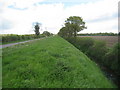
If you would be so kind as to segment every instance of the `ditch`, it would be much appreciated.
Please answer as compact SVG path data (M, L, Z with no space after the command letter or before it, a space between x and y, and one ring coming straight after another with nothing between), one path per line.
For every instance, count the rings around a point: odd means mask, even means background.
M118 83L119 77L113 70L112 70L105 66L101 65L98 63L97 63L105 76L116 85L117 85L118 88L120 88L119 81Z
M117 58L115 57L119 56L118 52L116 51L120 50L120 46L119 44L115 44L115 46L110 49L109 50L106 46L106 43L102 41L96 40L94 40L90 38L81 38L77 37L79 38L71 38L65 39L72 44L81 51L85 54L99 66L105 76L110 80L119 88L120 88L119 81L118 82L119 78L119 69L111 69L112 64L114 68L115 67L119 67L115 65L118 64L117 62ZM106 60L105 62L103 61ZM117 71L118 73L115 72Z

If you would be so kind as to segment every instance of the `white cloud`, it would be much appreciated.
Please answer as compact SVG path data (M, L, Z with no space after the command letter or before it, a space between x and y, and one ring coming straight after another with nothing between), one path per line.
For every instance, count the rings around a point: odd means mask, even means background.
M117 33L118 31L117 27L118 29L118 22L117 18L115 18L110 20L98 22L96 23L97 22L90 23L86 23L86 26L89 28L82 31L80 32L83 33L92 33L90 32L94 33L105 32L110 32Z
M118 7L117 3L118 4L117 0L101 0L103 1L99 1L94 3L90 3L78 5L71 7L70 7L66 9L66 13L68 16L73 15L71 16L76 15L83 17L86 21L91 20L92 20L105 17L105 16L108 17L112 16L113 14L117 13L118 8L117 5Z
M69 16L73 16L75 15L80 16L86 21L86 25L88 28L80 32L83 33L88 33L93 32L91 33L100 32L113 32L115 33L119 31L117 30L118 24L118 20L117 16L118 10L118 0L101 0L103 1L99 1L94 3L90 3L78 5L71 7L70 7L66 9L66 13L67 17ZM115 27L116 25L116 29Z
M18 33L20 34L29 33L31 29L32 34L33 32L34 34L33 30L32 25L33 22L37 22L37 21L41 23L42 23L43 27L43 30L46 26L48 31L49 28L50 30L50 31L54 33L54 31L52 31L54 28L56 34L59 31L55 30L59 28L58 27L60 28L60 24L63 24L61 23L62 15L61 17L63 9L63 4L55 4L53 5L44 5L36 6L38 7L33 6L27 10L23 11L21 11L13 9L8 9L2 13L2 17L3 16L7 19L11 20L15 23L14 24L15 27L10 30L10 32L15 31L12 33ZM5 31L2 33L7 33L8 31L7 29L7 32L4 30Z
M113 15L119 13L117 12L118 4L118 0L102 0L97 2L80 4L81 5L76 5L68 7L66 7L63 3L49 4L43 4L35 6L33 4L38 2L42 2L44 0L1 0L5 2L0 6L2 7L0 17L2 17L8 20L10 20L14 27L11 29L3 30L2 34L3 33L10 33L23 34L34 33L32 26L32 23L37 21L41 23L42 23L43 30L46 30L45 27L47 27L47 30L51 32L53 33L57 33L64 23L65 19L69 17L70 16L78 16L82 17L85 21L88 28L88 29L81 31L84 32L116 32L115 28L112 27L117 26L117 18L113 17ZM15 4L15 7L21 8L25 8L28 7L28 9L26 10L20 10L9 8L6 6L13 5ZM90 22L93 20L97 20L98 19L98 21L94 22ZM109 19L104 19L107 17L109 17ZM102 21L99 21L99 19L103 19ZM1 1L0 2L1 4Z
M15 5L15 7L20 8L24 8L29 7L35 3L45 1L43 0L3 0L1 1L5 2L6 6L13 5Z

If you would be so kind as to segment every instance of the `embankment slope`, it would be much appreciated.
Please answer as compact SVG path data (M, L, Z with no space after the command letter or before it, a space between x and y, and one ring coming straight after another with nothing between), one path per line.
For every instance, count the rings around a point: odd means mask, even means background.
M60 37L58 36L54 36L52 37L46 38L42 40L31 42L26 43L6 48L3 49L3 75L3 88L113 88L115 87L111 82L107 80L100 70L96 64L89 59L86 55L81 52L71 44L66 41Z

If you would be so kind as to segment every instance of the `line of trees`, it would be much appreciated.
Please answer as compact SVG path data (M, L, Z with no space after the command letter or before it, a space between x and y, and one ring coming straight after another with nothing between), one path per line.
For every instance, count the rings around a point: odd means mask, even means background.
M36 23L34 27L35 31L34 29L35 33L35 35L38 36L40 35L40 30L39 32L40 26L41 24L37 22ZM53 34L47 31L45 31L41 34L45 36L49 36L53 35Z
M80 36L116 36L120 35L120 33L111 33L113 32L109 33L105 32L107 33L91 33L79 34L76 35Z
M41 27L40 26L41 24L37 22L34 26L34 30L35 34L28 34L24 35L10 34L4 34L0 35L1 38L2 36L2 43L4 43L16 41L28 40L33 39L39 38L47 36L49 36L53 35L53 34L47 31L45 31L41 34L40 35L40 31L39 31Z
M54 34L47 31L44 31L42 34L42 35L47 36L52 36Z

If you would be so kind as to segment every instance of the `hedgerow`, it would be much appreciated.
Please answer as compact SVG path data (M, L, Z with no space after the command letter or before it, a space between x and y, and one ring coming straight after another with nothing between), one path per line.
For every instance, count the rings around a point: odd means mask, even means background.
M34 39L44 37L44 35L39 35L37 36L33 34L26 35L22 35L12 34L4 34L6 35L2 35L2 43L10 42L14 41L25 40Z

